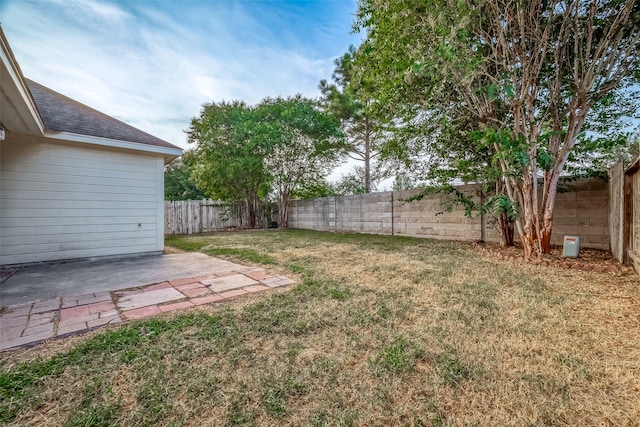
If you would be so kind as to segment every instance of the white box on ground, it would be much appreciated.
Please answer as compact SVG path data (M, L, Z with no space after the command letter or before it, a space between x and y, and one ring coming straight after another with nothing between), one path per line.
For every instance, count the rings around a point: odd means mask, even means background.
M564 236L563 251L563 257L578 257L579 252L580 240L580 236Z

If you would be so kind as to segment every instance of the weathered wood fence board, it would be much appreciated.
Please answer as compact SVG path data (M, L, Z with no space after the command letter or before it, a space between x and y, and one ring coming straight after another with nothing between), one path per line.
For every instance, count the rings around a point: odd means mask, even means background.
M611 252L615 258L622 262L625 258L624 253L624 226L624 168L622 162L619 162L609 170L609 228L611 243Z
M165 201L165 234L169 235L176 234L192 234L217 231L235 227L241 227L245 225L242 219L247 217L244 214L244 209L239 205L230 206L216 201L208 200L191 200L187 201Z
M640 156L625 170L621 161L610 169L609 192L612 207L610 211L611 225L611 249L615 258L621 262L632 265L640 275Z

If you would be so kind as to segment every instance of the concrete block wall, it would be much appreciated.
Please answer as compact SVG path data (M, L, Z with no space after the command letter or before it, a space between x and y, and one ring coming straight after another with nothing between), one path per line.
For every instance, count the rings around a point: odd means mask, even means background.
M455 205L449 213L442 203L443 196L439 194L428 194L418 201L407 202L406 199L417 194L420 190L407 190L393 193L393 216L394 222L393 226L394 234L406 236L458 240L477 240L482 238L482 218L477 213L471 218L465 216L464 207ZM478 186L466 186L462 191L478 198L477 194Z
M579 236L581 247L593 248L606 250L610 250L609 209L609 192L607 180L599 179L587 179L564 183L559 187L563 190L557 194L554 212L553 230L551 244L556 245L562 245L565 235ZM490 218L487 214L486 238L484 240L494 242L500 242L500 237ZM516 230L515 235L516 242L519 240ZM538 198L542 200L542 192Z
M580 237L581 246L608 250L610 245L609 230L609 194L607 181L600 179L589 179L566 184L567 192L558 193L554 213L554 222L552 238L552 244L562 245L564 235L575 235Z
M482 239L489 241L500 242L499 235L489 216L476 213L471 217L466 217L463 206L456 206L448 213L442 203L443 195L431 194L418 201L406 202L407 198L417 194L419 190L400 191L293 201L291 207L289 224L290 228L309 229L323 231L354 232L471 241ZM608 186L605 180L591 179L565 184L566 191L558 194L555 208L552 244L562 245L564 235L580 235L582 247L609 249L608 202ZM479 188L476 184L458 187L462 191L479 199Z
M289 227L293 228L308 229L323 231L335 231L335 197L328 197L324 198L300 201L294 201L289 212Z
M377 234L392 234L393 221L392 212L392 192L383 192L334 198L336 206L336 231L342 231Z

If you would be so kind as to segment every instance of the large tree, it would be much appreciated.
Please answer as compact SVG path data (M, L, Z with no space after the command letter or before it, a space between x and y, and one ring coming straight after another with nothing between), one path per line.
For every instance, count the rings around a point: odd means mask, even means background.
M344 146L338 120L320 110L316 102L299 96L287 98L267 98L254 107L239 101L205 104L199 117L193 119L188 130L189 142L196 144L189 157L193 168L192 175L200 187L213 197L228 202L245 201L249 215L249 227L253 229L257 225L262 206L272 193L276 195L279 213L279 225L285 229L288 225L288 212L292 195L303 187L323 181Z
M452 100L475 116L484 135L481 142L494 152L493 161L500 170L505 192L518 211L516 227L528 258L549 252L555 201L559 180L596 106L602 103L616 91L617 96L629 95L633 78L637 78L640 65L640 4L633 0L520 1L514 0L420 1L360 0L356 27L367 29L367 38L362 49L362 60L371 76L376 76L381 89L378 98L381 106L388 110L418 105L427 110L449 105Z
M270 191L270 176L264 165L264 156L269 150L269 141L265 137L264 124L255 108L240 101L205 104L198 117L193 118L187 133L189 143L195 144L190 157L194 169L192 175L200 188L212 197L227 202L245 202L248 214L248 227L255 228L260 217L262 202Z
M502 246L512 246L514 242L514 220L517 215L513 205L505 195L500 169L493 166L492 159L495 153L491 148L478 143L477 119L464 110L454 108L443 111L419 111L410 117L410 122L397 128L384 151L385 156L392 156L399 167L406 165L409 174L425 184L423 191L411 198L418 199L435 192L440 193L443 197L443 204L449 209L456 205L464 206L466 215L470 216L474 213L484 212L490 214L490 223L494 224L500 235ZM473 183L480 184L476 193L472 194L460 192L455 184Z
M335 69L332 76L334 82L330 83L326 80L321 80L319 87L322 93L322 103L326 111L332 114L340 120L347 141L346 150L348 157L362 163L363 193L369 193L375 185L375 178L381 174L373 170L381 165L375 163L380 156L381 132L372 109L372 88L370 83L364 78L355 65L356 49L351 45L349 49L343 56L335 60Z
M303 188L323 183L340 152L344 147L343 136L337 119L320 111L315 101L298 96L288 98L267 98L260 103L256 109L264 125L261 131L269 142L265 158L265 167L271 178L272 185L277 197L280 228L287 228L289 208L292 196Z

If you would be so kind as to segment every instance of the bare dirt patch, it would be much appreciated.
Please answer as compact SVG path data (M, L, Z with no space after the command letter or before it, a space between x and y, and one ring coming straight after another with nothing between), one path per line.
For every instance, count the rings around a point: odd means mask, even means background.
M628 266L623 266L615 259L609 251L590 248L581 248L577 258L568 257L564 257L562 247L554 246L550 254L545 255L539 259L526 261L527 263L547 267L552 267L600 273L608 273L618 275L634 275L633 267ZM510 247L503 247L496 243L492 243L484 242L480 243L476 242L471 245L481 253L489 255L499 260L518 262L525 262L523 249L520 244Z

